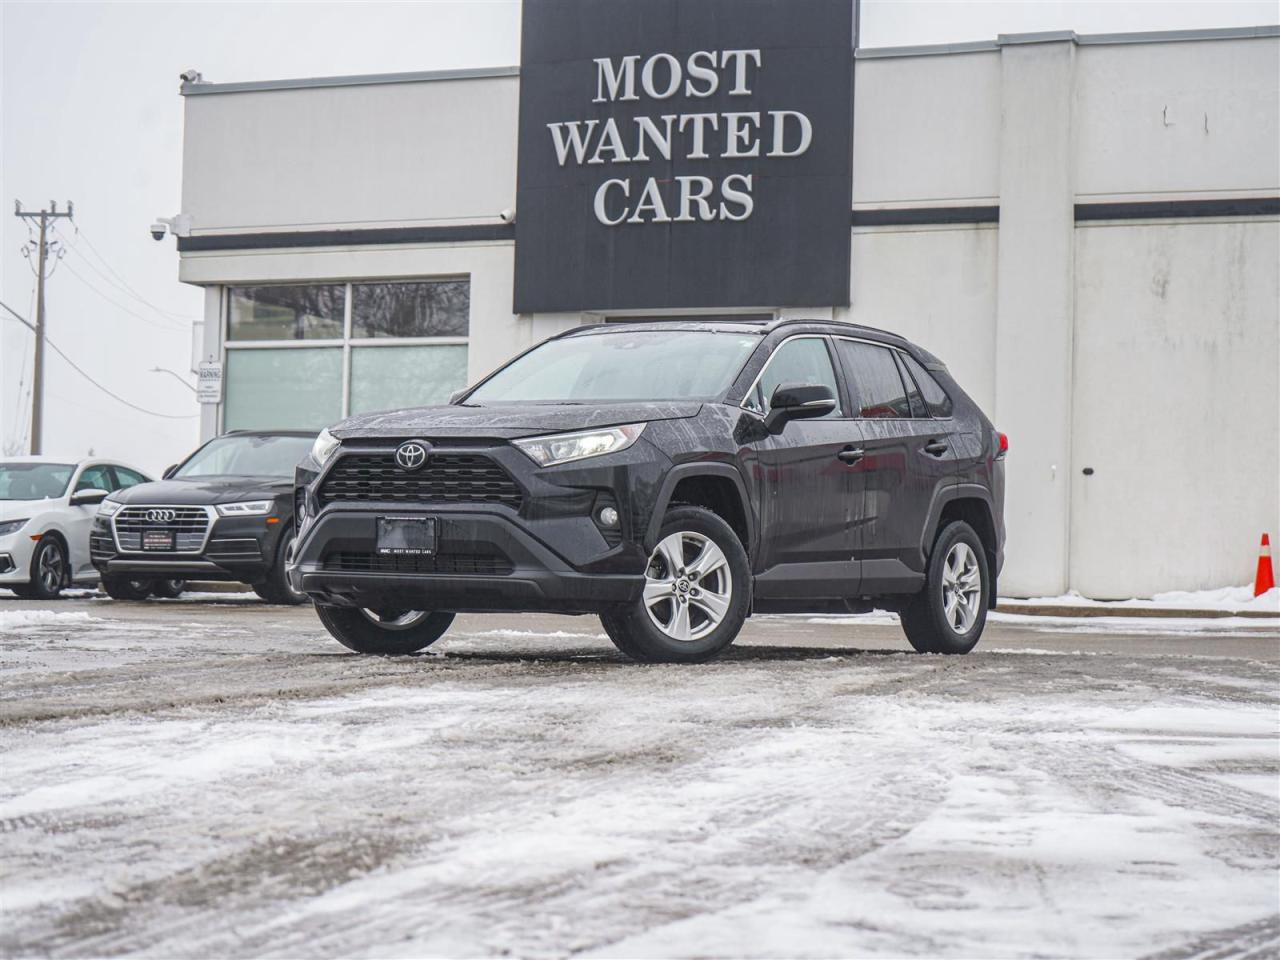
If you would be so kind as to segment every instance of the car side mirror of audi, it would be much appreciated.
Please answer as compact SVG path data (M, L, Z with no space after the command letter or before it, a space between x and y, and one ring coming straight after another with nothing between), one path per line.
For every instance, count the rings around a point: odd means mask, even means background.
M830 388L824 385L779 384L772 394L769 413L764 421L770 432L780 432L790 420L815 418L825 416L836 409L836 400Z
M176 464L172 464L165 469L161 478L166 480L172 478L177 471L178 465Z
M87 506L100 504L108 495L108 491L95 488L76 491L70 499L70 506Z

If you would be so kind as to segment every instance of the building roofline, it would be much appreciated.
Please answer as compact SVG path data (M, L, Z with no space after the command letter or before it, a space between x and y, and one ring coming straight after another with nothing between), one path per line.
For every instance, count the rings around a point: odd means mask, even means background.
M1280 25L1261 25L1249 27L1236 27L1205 29L1091 34L1078 34L1069 30L999 35L996 40L877 48L859 48L854 55L859 59L879 59L997 51L1004 46L1069 41L1081 46L1133 44L1280 37Z
M303 78L276 80L216 83L200 81L182 83L180 95L187 96L298 89L357 86L512 77L519 76L519 67L506 66L376 74Z
M1000 35L996 40L857 49L854 55L859 59L880 59L999 51L1004 46L1069 41L1079 45L1109 45L1280 37L1280 25L1261 25L1250 27L1093 34L1079 35L1069 30ZM183 82L179 92L184 96L209 95L284 90L517 77L520 71L519 66L506 66L425 71L219 83L201 81Z

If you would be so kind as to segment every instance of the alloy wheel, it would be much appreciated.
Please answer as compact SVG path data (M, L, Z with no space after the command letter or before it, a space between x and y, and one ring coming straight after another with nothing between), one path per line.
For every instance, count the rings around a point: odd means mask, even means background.
M58 591L63 585L65 573L65 565L61 549L56 543L52 543L40 554L38 574L41 584L45 591L52 593Z
M968 544L959 541L952 546L945 559L942 572L943 615L948 625L956 634L963 635L970 630L977 619L981 606L983 594L980 569L977 556Z
M668 536L658 543L650 558L646 573L643 599L646 611L652 623L669 638L682 642L700 640L719 626L729 610L732 596L732 579L726 555L708 536L690 531L682 531Z

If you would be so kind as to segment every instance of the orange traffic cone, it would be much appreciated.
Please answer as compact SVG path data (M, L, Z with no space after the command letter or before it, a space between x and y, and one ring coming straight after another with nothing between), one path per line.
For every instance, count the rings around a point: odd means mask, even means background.
M1259 596L1276 587L1272 565L1269 534L1262 534L1254 591L1254 596Z

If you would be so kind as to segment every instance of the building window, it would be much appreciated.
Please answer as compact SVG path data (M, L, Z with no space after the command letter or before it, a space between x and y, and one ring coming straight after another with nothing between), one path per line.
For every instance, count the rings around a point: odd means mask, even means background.
M228 289L226 325L226 393L222 429L319 429L351 414L447 402L449 395L466 385L470 295L469 280L451 279L233 287Z

